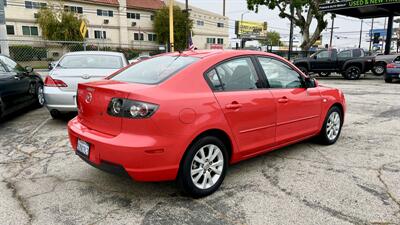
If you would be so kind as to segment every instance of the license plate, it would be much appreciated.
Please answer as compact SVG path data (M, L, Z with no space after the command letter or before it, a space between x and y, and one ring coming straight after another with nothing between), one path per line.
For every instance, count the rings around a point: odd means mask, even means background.
M78 139L77 146L77 151L78 151L84 155L88 157L89 155L90 150L90 146L89 143L86 142Z

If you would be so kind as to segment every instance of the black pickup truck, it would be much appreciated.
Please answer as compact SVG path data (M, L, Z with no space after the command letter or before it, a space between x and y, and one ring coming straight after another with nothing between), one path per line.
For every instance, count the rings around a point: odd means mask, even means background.
M321 76L329 76L333 72L341 73L344 78L351 80L359 79L361 75L369 71L373 68L374 62L374 57L365 56L365 52L361 49L352 49L346 50L339 52L335 49L324 49L319 51L318 51L309 57L295 60L294 63L297 67L305 73L317 73Z

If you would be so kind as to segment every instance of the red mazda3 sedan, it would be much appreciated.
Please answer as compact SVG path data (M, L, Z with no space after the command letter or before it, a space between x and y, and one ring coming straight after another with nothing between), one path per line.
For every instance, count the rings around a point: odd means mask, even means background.
M132 65L119 71L102 81L79 84L77 96L79 115L68 123L69 137L76 154L91 165L107 171L123 173L138 181L158 181L177 180L184 192L194 197L206 196L216 191L223 181L229 165L315 136L324 144L333 144L339 138L346 108L344 95L340 90L318 85L317 81L306 76L291 63L276 55L252 51L188 51L188 52L165 54Z

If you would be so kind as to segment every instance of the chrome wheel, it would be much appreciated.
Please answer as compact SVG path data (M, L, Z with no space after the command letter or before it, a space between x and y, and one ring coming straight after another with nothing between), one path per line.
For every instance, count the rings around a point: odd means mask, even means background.
M339 113L337 112L332 112L329 117L327 122L326 129L326 134L328 138L330 141L334 140L338 137L340 130L341 123L341 119Z
M377 66L376 65L374 69L376 74L381 75L385 72L385 67L381 65Z
M221 177L222 172L224 168L224 157L222 152L220 148L214 144L210 144L202 147L196 152L192 161L191 166L190 172L192 181L194 185L198 188L203 190L208 189L214 186L218 181Z
M44 105L45 99L44 100L44 95L43 86L40 85L38 88L37 95L39 105L42 105L40 106Z

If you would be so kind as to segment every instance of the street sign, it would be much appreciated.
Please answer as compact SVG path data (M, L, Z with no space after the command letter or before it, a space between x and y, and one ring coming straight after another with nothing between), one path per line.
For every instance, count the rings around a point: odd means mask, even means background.
M85 38L88 30L87 27L86 23L84 22L86 21L82 21L80 27L80 32L83 38Z

